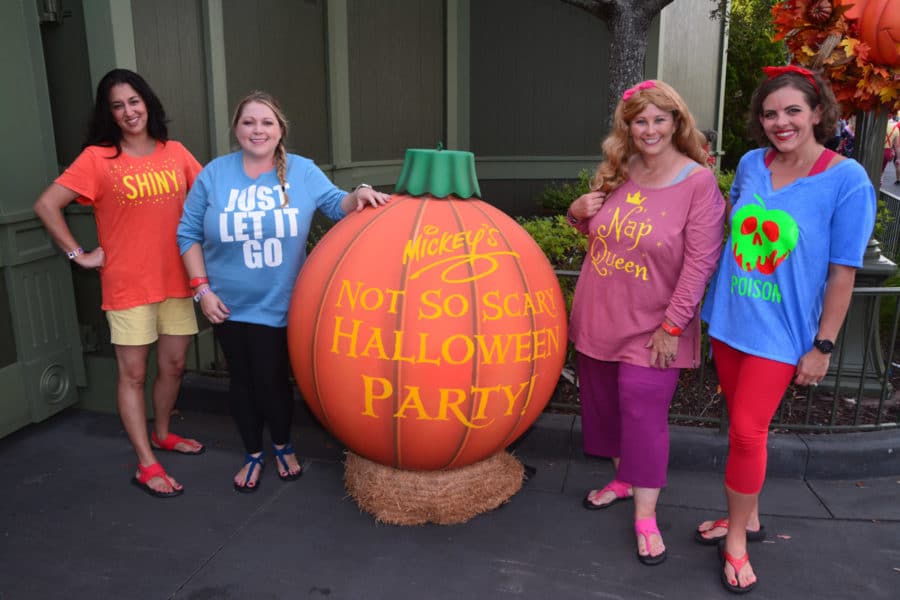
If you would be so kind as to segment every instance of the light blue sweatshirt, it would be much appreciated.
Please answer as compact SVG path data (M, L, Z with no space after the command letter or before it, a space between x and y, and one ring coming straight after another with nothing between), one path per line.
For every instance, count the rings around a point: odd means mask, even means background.
M337 188L311 160L292 154L287 155L286 189L289 201L284 207L282 189L274 169L253 180L244 173L241 151L214 159L199 174L188 195L177 233L177 241L182 255L195 243L201 244L210 286L230 311L229 320L285 328L293 286L306 257L306 243L313 215L317 209L335 222L344 216L340 204L347 192Z

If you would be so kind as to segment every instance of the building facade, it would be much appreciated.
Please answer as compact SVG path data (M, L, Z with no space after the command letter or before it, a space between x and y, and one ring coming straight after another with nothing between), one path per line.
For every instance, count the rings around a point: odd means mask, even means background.
M0 71L5 90L0 99L0 122L7 133L0 153L9 189L0 199L0 340L0 425L1 436L79 401L85 407L115 410L115 363L101 304L97 274L74 270L49 239L30 208L41 191L78 153L97 82L112 67L132 68L144 75L160 96L170 119L170 136L182 142L203 162L233 149L229 129L232 108L249 90L263 89L278 97L291 123L287 150L313 158L338 185L349 189L363 181L390 189L396 181L406 148L438 146L473 151L484 198L514 216L534 213L534 199L549 182L575 178L580 170L595 168L606 127L608 31L605 23L558 0L11 0L0 4L0 37L4 46ZM701 128L719 128L725 41L721 23L709 19L711 0L675 0L651 26L645 74L671 82L685 97ZM90 210L73 206L66 213L76 237L87 247L97 244ZM208 329L201 334L190 359L194 368L203 362L212 345Z

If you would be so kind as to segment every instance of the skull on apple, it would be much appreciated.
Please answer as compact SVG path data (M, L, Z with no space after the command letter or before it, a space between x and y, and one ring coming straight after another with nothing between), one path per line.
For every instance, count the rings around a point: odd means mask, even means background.
M799 238L799 229L794 219L787 212L775 209L768 210L759 194L753 194L757 204L750 203L740 208L733 217L731 235L733 255L740 268L748 272L756 269L762 274L771 275L795 247Z

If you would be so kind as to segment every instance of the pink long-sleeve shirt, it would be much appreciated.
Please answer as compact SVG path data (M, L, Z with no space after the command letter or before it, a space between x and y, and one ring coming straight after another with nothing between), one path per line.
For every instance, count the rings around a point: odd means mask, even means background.
M722 248L725 204L712 171L703 169L674 184L660 188L641 186L629 179L609 196L600 211L589 220L576 223L576 228L589 236L589 248L576 287L570 323L570 337L577 351L598 360L624 362L641 366L650 366L650 350L646 347L652 335L665 318L683 329L673 367L694 367L699 363L700 326L697 309Z

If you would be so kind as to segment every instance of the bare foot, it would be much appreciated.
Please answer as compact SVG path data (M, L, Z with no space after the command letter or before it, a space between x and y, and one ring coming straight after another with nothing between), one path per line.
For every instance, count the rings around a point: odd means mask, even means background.
M660 534L654 533L649 534L650 540L650 548L648 552L644 535L636 535L637 539L638 553L642 556L646 556L657 557L665 551L666 547Z
M262 471L262 463L248 460L240 470L234 475L234 486L237 488L252 489L256 487ZM260 452L253 455L247 455L261 460L262 453Z
M164 493L169 493L183 489L183 486L177 482L174 478L165 473L165 477L161 476L156 476L148 480L144 485L157 492ZM139 478L141 474L139 470L135 473L135 478Z
M627 491L627 495L621 497L617 495L616 491L608 487L603 489L591 490L585 498L586 502L591 504L595 507L599 508L607 506L618 500L633 497L633 489L630 485Z
M288 453L276 454L276 464L278 469L279 477L283 479L287 479L296 478L302 472L302 468L294 452ZM278 451L284 449L287 445L280 446L276 445L273 447Z
M184 438L168 431L165 436L160 436L154 431L151 437L151 444L153 448L177 452L185 454L198 454L204 452L204 445L194 439Z
M754 584L757 580L756 576L749 561L748 561L741 566L738 573L736 573L733 565L726 559L724 566L724 570L725 576L730 585L742 588L746 588ZM746 552L742 557L739 561L746 557Z
M726 536L728 530L727 526L716 526L717 521L709 520L701 523L697 528L697 530L703 538L709 540L716 539ZM727 524L727 518L720 521L720 524L723 520Z

